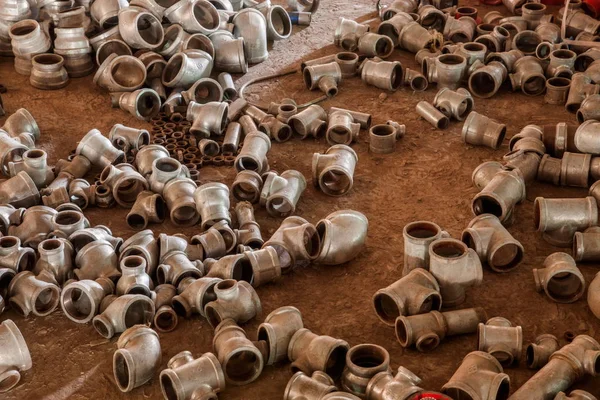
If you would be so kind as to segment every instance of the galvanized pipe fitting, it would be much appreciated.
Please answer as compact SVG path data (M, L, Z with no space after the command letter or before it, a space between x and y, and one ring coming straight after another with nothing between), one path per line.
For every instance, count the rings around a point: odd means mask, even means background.
M430 351L436 348L444 338L451 336L468 334L477 332L478 324L487 321L487 313L481 308L470 308L445 312L432 311L428 313L410 316L400 316L396 319L395 326L396 336L402 347L410 347L414 345L416 349L422 352Z
M164 32L160 20L153 14L147 11L143 8L132 6L119 9L118 20L119 32L124 41L131 47L135 49L148 49L152 50L158 48L164 40Z
M72 244L66 239L60 239L57 238L45 240L38 245L39 258L32 271L38 276L43 271L49 271L57 282L61 287L67 281L73 277L73 272L74 264L73 259L75 254ZM28 269L26 267L19 270ZM1 241L0 245L4 245Z
M371 115L367 113L363 113L361 112L344 109L336 107L330 107L329 113L333 113L339 111L344 111L350 113L355 122L360 124L361 129L368 129L371 125Z
M571 85L571 81L569 78L559 77L552 77L546 81L546 93L544 99L545 103L556 105L564 105L567 100L569 90Z
M40 188L44 187L51 183L55 178L53 171L47 164L47 155L45 151L37 149L31 149L22 154L22 162L16 162L10 161L8 164L11 176L15 176L22 171L26 172L32 179L37 187Z
M398 370L395 376L389 371L378 372L369 382L366 388L366 398L376 400L384 400L388 399L388 393L391 393L393 397L389 400L397 399L402 400L406 400L423 391L419 386L421 379L409 370L401 366Z
M581 124L577 131L582 130L588 131L594 129L598 130L599 126L598 122L596 122L600 120L600 95L597 94L586 97L583 101L577 113L577 121ZM583 134L578 135L582 137L586 135ZM575 136L577 139L578 134L576 132ZM597 120L595 121L589 121L591 120ZM566 99L566 94L564 96ZM582 126L585 125L585 128Z
M366 83L385 90L394 91L398 90L402 86L403 78L403 69L401 63L397 61L390 62L386 61L374 62L376 61L366 60L362 66L361 79Z
M544 291L549 298L558 303L571 303L576 301L583 296L585 289L585 279L577 267L574 259L569 254L558 252L552 254L545 259L543 269L533 269L533 273L537 291L540 292Z
M515 239L502 224L496 216L489 214L482 214L477 216L471 221L466 229L462 233L462 241L470 247L474 249L479 257L481 262L487 264L494 272L508 272L517 267L523 259L524 249L520 242Z
M157 285L154 292L155 293L154 302L156 312L153 321L154 328L160 332L171 332L178 326L178 317L172 306L172 299L177 295L177 289L175 286L168 284Z
M46 32L37 21L30 19L26 19L15 23L7 30L11 40L12 50L15 56L14 64L16 72L22 75L29 75L32 67L31 63L31 59L34 55L48 52L52 43Z
M597 245L597 240L600 239L600 228L593 226L581 232L575 232L573 242L573 256L576 261L594 261L600 259L600 250ZM594 184L593 188L595 189L599 186ZM593 195L592 191L590 190L591 194Z
M24 108L20 108L12 114L6 119L4 124L0 129L8 133L11 138L20 138L20 135L24 132L31 137L31 141L34 142L40 138L40 130L38 125L31 113Z
M459 121L463 121L473 108L474 102L472 97L468 90L460 88L455 91L448 88L442 88L437 93L433 101L433 105L444 114L447 118L453 118Z
M7 22L17 22L32 17L32 12L31 5L27 1L21 0L6 0L2 2L2 11L0 11L0 19L1 19Z
M135 325L139 324L149 326L154 316L155 310L153 301L147 296L135 294L130 294L117 297L113 295L104 298L101 305L102 313L93 318L93 325L97 332L106 339L110 339L116 334L123 332Z
M278 280L282 274L281 267L278 255L274 248L270 247L259 250L249 250L244 252L243 255L249 260L252 270L253 275L251 284L255 287Z
M97 240L89 243L79 249L75 258L75 263L77 267L73 272L80 281L85 279L92 280L100 278L108 278L116 280L121 274L118 268L118 258L114 248L109 242L102 240Z
M335 62L330 63L304 67L303 74L304 82L308 90L312 90L319 89L329 97L332 97L336 95L338 91L337 84L342 80L342 73L339 64Z
M589 171L588 163L590 158L589 154L593 154L595 155L600 154L600 148L594 139L597 135L600 129L600 122L593 120L587 120L589 121L582 122L575 132L574 138L574 144L577 150L583 153L588 153L586 160L585 170ZM587 179L583 176L581 176L581 181L583 187L587 186ZM566 152L563 154L568 155L575 156L575 153ZM563 164L565 163L563 155Z
M415 19L410 14L403 12L399 12L391 18L387 20L382 21L382 23L378 26L377 33L388 36L393 42L395 47L399 46L400 41L399 40L401 32L405 26L415 21Z
M8 204L17 207L23 207L27 208L39 204L40 200L40 194L34 182L31 178L25 171L22 171L13 177L0 183L0 204Z
M122 110L127 112L136 118L143 121L150 121L151 118L157 116L161 109L161 100L159 94L154 90L147 88L143 88L131 92L119 93L111 93L111 99L113 107L118 107Z
M518 50L514 49L506 52L499 52L493 53L495 52L489 53L486 57L486 62L489 63L493 61L497 61L502 63L506 68L509 73L513 73L515 64L520 58L524 57L523 53Z
M389 124L379 124L372 126L369 130L369 152L376 154L387 154L395 152L396 148L396 142L404 135L405 125L399 125L400 129L393 125Z
M498 61L491 61L486 65L478 68L470 74L468 82L470 91L477 97L486 98L492 97L493 95L497 93L508 75L508 72L504 64Z
M207 303L204 310L205 315L211 326L216 327L223 321L227 319L231 319L238 323L244 323L259 315L262 311L260 300L254 289L248 282L229 279L218 282L214 287L214 292L216 299Z
M539 369L548 363L550 356L560 348L558 340L554 335L548 334L543 334L536 337L535 342L529 344L526 349L526 362L529 369Z
M99 86L111 92L129 92L141 88L146 80L146 69L143 63L138 59L132 56L126 55L118 55L113 53L106 58L104 62L100 65L98 70L94 76L93 82Z
M80 141L76 150L76 154L86 157L93 165L104 168L112 164L119 164L125 161L125 155L123 151L114 147L109 139L103 136L100 131L96 129L91 129Z
M250 117L255 123L259 124L259 130L278 142L284 142L290 139L292 135L292 131L290 126L276 118L273 114L268 114L265 112L254 106L249 106L244 111L245 115Z
M429 248L429 255L430 261L429 270L436 279L439 284L443 302L448 307L453 307L461 304L465 301L466 295L466 288L481 284L483 276L482 266L478 256L475 251L456 239L444 238L434 241Z
M69 78L66 70L64 67L64 61L63 57L57 54L42 53L33 56L31 60L32 68L30 78L30 84L37 89L46 90L56 90L64 87L68 84Z
M204 268L202 263L200 260L190 261L187 257L186 253L182 251L177 251L173 250L162 257L157 269L157 282L160 284L172 284L177 287L183 279L190 277L198 279L203 276Z
M162 83L165 87L176 88L180 87L186 89L190 88L197 80L209 76L213 67L213 59L210 54L202 50L192 49L188 49L177 53L170 58L163 71L162 78Z
M514 150L506 154L503 158L506 164L505 164L504 169L513 170L517 170L522 176L526 184L528 184L536 179L542 158L541 153L543 154L544 146L536 139L529 138L526 142L530 142L525 145L526 141L523 141L523 149Z
M441 229L437 224L427 221L416 221L405 225L403 229L404 247L404 258L402 276L407 276L413 270L419 268L429 270L429 245L438 239L449 237L449 234Z
M12 320L8 319L0 323L0 351L3 357L0 361L0 374L3 378L2 385L0 388L0 393L4 393L9 391L17 385L21 377L21 373L32 368L32 362L29 350L26 342L16 324Z
M334 379L337 379L342 374L345 363L345 359L349 346L345 341L328 336L320 336L315 334L306 328L301 328L291 338L288 349L288 357L292 363L292 371L301 371L308 375L316 371L322 371Z
M210 39L214 47L215 51L214 65L217 70L233 73L246 73L248 69L248 62L244 53L245 43L243 37L235 38L231 32L220 30L210 35Z
M95 241L107 241L115 250L119 250L122 243L123 243L123 239L118 237L113 237L111 231L107 226L98 225L97 226L80 230L71 235L69 239L77 252L81 251L84 246Z
M571 78L571 83L565 107L570 113L576 113L585 99L589 96L600 93L600 84L594 84L590 77L583 73L575 73Z
M543 233L542 237L551 244L561 247L569 247L572 243L575 232L584 230L598 224L598 213L596 201L593 197L589 196L585 198L567 199L547 199L540 197L536 198L534 205L534 222L538 231Z
M570 36L577 36L579 33L584 32L594 35L598 35L600 32L600 22L595 18L579 10L570 10L567 14L565 22L566 30L566 34ZM562 24L562 18L564 11L564 7L558 13Z
M541 3L524 3L521 9L523 18L527 23L529 29L535 29L540 25L541 21L545 14L546 9L546 5Z
M205 104L211 102L222 102L224 94L223 87L214 79L205 77L198 80L187 90L181 92L182 96L186 103L194 102L200 104Z
M389 326L394 326L396 319L400 316L407 316L426 313L432 311L440 311L442 304L442 299L439 292L440 288L435 278L428 271L418 268L411 271L404 277L385 288L378 290L373 297L373 305L376 313L380 320Z
M319 255L316 260L317 263L328 265L338 265L349 261L357 257L363 249L366 241L368 226L368 220L362 213L352 210L340 210L332 213L317 223L316 228L320 238L320 250Z
M247 201L241 201L236 205L235 210L236 220L239 228L234 231L237 239L237 243L257 249L261 247L264 243L260 230L260 227L255 219L253 207L251 203Z
M444 26L446 22L446 16L443 11L439 10L435 6L431 5L423 5L423 4L419 6L417 13L420 17L419 20L422 26L428 29L434 29L439 32L443 31Z
M403 81L404 85L408 86L414 91L422 91L426 90L428 86L428 82L424 75L417 71L407 68L404 72L404 76Z
M343 78L349 78L357 75L358 71L359 57L356 53L350 52L338 52L334 57L334 61L339 65L341 72Z
M512 49L516 49L520 51L527 56L531 56L536 54L536 50L539 44L543 41L541 37L537 32L530 30L524 30L519 32L513 37L511 45Z
M189 132L199 137L207 138L212 135L210 134L221 135L225 129L227 124L228 105L224 102L211 102L204 104L200 104L193 101L189 103L186 117L188 121L192 121L192 125Z
M345 111L337 110L329 113L329 119L326 134L326 140L332 146L336 144L348 145L357 140L360 129L360 124L354 122L354 119L350 113Z
M206 276L222 279L234 279L240 281L244 281L249 283L253 283L253 272L251 264L245 254L235 254L233 255L225 255L217 260L210 258L204 259L204 266L207 272Z
M165 184L174 179L181 178L186 178L186 172L183 166L176 159L172 158L163 157L161 158L156 158L152 164L152 172L147 179L151 191L158 194L163 194Z
M578 381L588 375L595 376L599 373L597 367L600 357L600 345L596 340L589 336L585 335L577 335L571 343L566 345L551 355L548 363L529 380L524 383L511 397L511 400L523 400L537 398L552 398L560 392L566 390Z
M415 21L411 21L402 27L397 37L397 45L401 48L410 52L415 53L419 52L420 50L427 49L433 52L439 50L442 44L442 35L433 30L428 30Z
M230 122L227 126L223 140L222 147L222 151L225 152L237 153L242 135L242 129L241 125L237 122Z
M191 242L194 245L199 245L202 250L202 254L201 259L206 261L208 259L219 259L227 254L227 244L223 235L216 228L212 227L200 235L196 235L192 237ZM205 269L210 269L210 266L206 262Z
M152 379L161 363L161 348L158 335L151 329L145 326L137 325L126 330L119 338L117 344L118 349L113 356L113 372L117 385L122 392L129 392L138 387L143 385Z
M506 125L500 123L490 118L476 112L471 112L466 119L462 131L462 138L465 143L477 146L485 146L494 149L498 149L503 142L506 132Z
M533 96L542 94L545 88L546 80L542 66L537 58L530 56L526 56L517 60L514 65L514 73L509 74L509 77L513 91L520 89L524 94Z
M52 313L58 307L60 300L60 289L56 284L51 274L47 273L43 273L36 277L31 271L24 271L19 273L12 279L8 288L8 299L11 306L18 314L26 317L31 313L36 316L46 316Z
M214 32L218 29L220 22L220 17L217 10L213 4L205 0L186 0L176 2L166 9L163 16L172 23L181 25L187 32L194 33L202 33L206 35Z
M360 344L349 349L346 355L346 364L341 379L341 385L344 391L351 393L362 398L366 398L366 390L370 380L376 375L381 372L386 373L390 373L390 356L387 350L380 346L373 344Z
M150 136L148 131L144 129L131 128L121 124L115 124L111 129L109 133L109 138L115 147L124 150L125 152L129 152L129 150L139 151L141 148L150 144Z
M475 40L475 43L479 43L484 45L487 49L486 53L489 52L501 52L505 49L507 40L510 38L510 34L508 30L500 26L495 26L491 32L483 35L479 35Z
M19 225L10 225L8 228L8 235L14 236L20 239L24 246L30 247L35 249L41 241L45 240L49 234L53 231L54 227L52 220L57 211L49 207L43 206L33 206L24 211L22 214Z
M166 158L170 158L169 152L163 146L151 144L143 147L136 153L135 164L138 171L141 174L145 177L149 177L149 176L153 171L153 164L157 159Z
M340 17L337 22L334 35L334 44L342 48L347 51L357 51L359 38L370 30L369 26L360 24L352 20Z
M262 189L263 181L259 174L250 170L243 170L238 172L231 188L231 192L234 198L239 201L247 201L253 204L259 203L260 195Z
M7 204L0 206L0 233L7 236L9 227L15 225L20 225L22 221L22 216L26 210L24 208L16 209L12 206Z
M200 218L196 208L196 204L194 198L194 192L198 186L189 178L177 178L169 181L165 186L163 190L163 196L170 212L170 220L177 226L192 226L196 224Z
M196 204L196 208L201 217L202 225L202 229L206 230L207 229L220 221L227 221L230 225L231 219L229 212L230 203L229 202L229 190L227 186L221 183L215 182L202 185L194 191L194 200Z
M311 377L298 370L290 379L286 387L284 394L284 400L300 400L308 398L314 398L323 399L325 395L336 392L337 388L334 384L333 380L325 373L321 371L314 371ZM287 352L287 347L285 351Z
M36 264L35 258L36 258L34 249L27 247L21 247L21 241L18 237L12 236L4 236L0 238L0 268L7 268L15 272L19 272L33 270Z
M577 55L575 63L575 71L582 72L586 71L589 66L594 62L600 59L600 49L594 48L590 48L585 51Z
M487 353L480 351L474 351L466 355L461 364L449 381L442 388L442 392L453 398L460 398L462 397L481 400L486 399L496 399L507 398L510 391L510 379L508 375L504 373L501 365L494 357ZM502 0L505 2L509 0Z
M267 21L264 15L259 11L252 8L240 10L233 18L231 22L235 25L233 33L235 37L244 39L243 46L246 60L250 64L255 64L263 62L268 58L267 37Z
M109 278L100 278L96 280L82 280L68 283L63 289L61 294L60 303L64 314L71 320L76 323L86 323L92 320L98 313L103 298L114 293L115 287L114 283Z
M147 263L145 258L135 255L124 256L120 261L120 268L122 275L119 279L116 286L116 293L118 297L126 294L139 294L151 297L151 291L153 284L151 279L147 272Z
M549 63L546 69L546 76L550 78L553 77L558 77L571 78L574 72L574 68L576 56L576 53L570 50L564 49L559 49L551 52L549 58Z
M320 243L320 237L314 225L302 218L297 216L293 216L285 219L269 240L264 243L263 248L270 246L275 248L280 258L282 270L283 274L291 271L293 267L306 265L318 258L321 246Z
M510 223L515 205L519 203L525 199L525 182L519 171L509 171L503 170L496 173L484 189L473 198L472 205L472 210L475 215L488 214L492 214L499 218L502 223Z
M353 187L353 177L355 168L358 158L355 152L349 147L345 145L339 144L331 147L327 150L325 154L314 153L313 156L312 166L313 184L321 189L326 194L332 196L340 196L345 194ZM396 140L394 133L394 144Z
M138 194L148 189L148 183L144 177L136 171L134 167L129 164L123 163L116 166L109 165L104 168L100 176L100 182L110 188L116 202L123 207L131 208L135 202Z
M296 332L304 327L300 311L294 307L288 306L277 308L269 314L258 328L257 335L258 341L265 341L268 349L265 361L265 365L272 365L277 362L287 360L288 349L291 339ZM286 393L291 392L287 388ZM291 383L287 386L290 387Z
M508 320L502 317L493 317L485 323L478 324L478 350L484 352L488 353L498 360L504 366L508 366L519 363L522 350L523 335L521 326L515 326Z
M384 59L390 56L394 49L394 43L388 36L375 33L368 32L359 37L358 42L358 47L357 49L359 53L367 57L378 57Z
M161 371L160 378L161 388L164 398L168 400L214 399L217 394L225 389L225 377L220 362L214 354L210 353L204 353L201 357L194 359L189 351L183 351L171 358L167 365L167 369ZM202 375L198 375L197 371L203 371Z
M438 129L446 129L449 124L449 118L441 112L430 103L426 101L421 101L416 105L416 110L419 115L433 126Z
M217 298L214 293L214 286L223 280L216 278L204 277L197 279L187 277L182 280L178 288L179 294L173 297L172 301L172 305L177 314L188 318L193 314L200 314L202 317L206 315L204 311L206 305Z
M428 59L422 64L424 74L430 83L437 83L438 87L442 88L445 87L455 90L459 88L467 66L467 61L465 57L457 54L443 54L433 59Z
M288 124L292 127L294 131L300 135L302 140L310 135L314 137L320 136L325 130L327 126L326 119L327 121L327 114L322 107L315 104L310 106L293 116L288 120ZM247 142L247 136L244 140L244 144Z
M294 212L300 197L306 188L306 180L301 172L294 170L287 170L279 175L275 172L271 171L265 174L263 187L260 196L260 205L265 206L270 216L286 217Z

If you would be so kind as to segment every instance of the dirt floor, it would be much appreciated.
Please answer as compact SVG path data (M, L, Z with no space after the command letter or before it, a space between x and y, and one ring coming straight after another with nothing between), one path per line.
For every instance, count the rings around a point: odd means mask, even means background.
M422 94L403 89L391 94L365 85L358 77L342 81L338 96L322 104L325 108L336 106L371 113L375 124L391 119L407 125L407 132L394 154L380 156L368 153L368 132L362 131L359 141L352 146L359 156L352 192L340 198L328 197L309 184L299 202L296 213L314 223L336 210L350 208L363 212L370 221L367 248L358 258L344 266L330 267L316 265L296 270L276 283L257 288L263 307L263 317L276 308L291 304L302 312L305 326L317 333L342 338L351 344L374 343L389 349L393 368L403 365L422 378L422 388L438 390L447 382L466 354L476 349L476 335L449 338L429 354L403 349L396 340L393 329L381 323L372 309L372 294L400 278L403 256L402 226L414 220L433 220L458 239L472 217L470 203L477 191L471 184L471 171L484 160L499 160L507 150L507 140L499 150L464 145L460 136L462 123L452 122L448 130L435 130L415 114L415 105L421 100L432 101L437 91L434 85ZM8 310L0 319L13 318L25 337L33 358L33 368L23 374L22 383L0 399L162 399L158 379L126 395L120 392L114 382L111 363L117 340L103 340L90 325L76 325L58 310L46 318L23 318ZM464 307L484 307L489 316L502 316L523 327L524 346L541 333L553 333L565 344L563 336L567 330L600 338L600 323L588 309L585 298L573 304L556 304L536 291L531 269L541 267L546 256L560 250L544 242L533 226L533 202L536 197L585 197L586 190L534 183L527 187L527 198L516 210L516 222L508 230L525 246L525 260L516 270L504 275L485 270L483 285L469 289ZM38 145L47 151L51 162L64 158L90 128L97 128L106 134L114 123L146 128L150 126L110 107L109 95L93 85L91 77L73 80L66 89L49 93L31 88L25 78L14 73L11 59L0 57L0 82L9 89L3 97L8 114L23 106L35 116L43 133ZM293 37L289 44L277 43L266 66L252 68L252 76L299 63L299 57L314 58L339 51L331 44L336 17L346 15L368 20L374 2L370 0L344 1L324 1L311 27ZM574 115L566 112L563 107L543 104L543 97L530 98L505 89L489 100L475 99L475 111L507 124L509 138L527 124L577 123ZM173 355L188 349L196 356L212 350L212 328L199 316L181 321L176 331L160 335L164 366ZM274 144L269 155L271 168L280 172L291 168L301 171L310 183L312 154L329 148L324 138L301 141L296 138L284 144ZM228 387L218 398L252 400L281 398L291 374L288 363L267 367L257 381L244 387ZM251 99L268 101L291 97L302 103L318 95L305 90L299 73L253 87ZM84 212L93 224L107 224L115 235L126 238L135 233L124 224L127 210L117 208L109 210L89 209ZM232 183L235 173L232 167L208 167L201 170L201 180ZM521 360L520 366L505 369L511 379L512 393L534 374ZM255 211L265 239L274 232L282 220L269 217L263 208ZM150 227L156 232L199 234L199 228L179 229L168 223ZM575 386L600 396L600 381L587 378ZM417 68L412 54L396 51L392 58L401 60L404 67ZM598 264L579 265L588 283L598 271ZM243 325L253 340L262 317ZM480 7L480 16L490 8ZM506 14L504 7L495 8Z

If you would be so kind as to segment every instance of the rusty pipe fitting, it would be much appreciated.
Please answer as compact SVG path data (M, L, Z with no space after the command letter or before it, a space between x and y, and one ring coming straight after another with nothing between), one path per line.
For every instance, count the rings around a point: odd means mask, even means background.
M468 82L470 91L477 97L486 98L492 97L493 95L497 93L505 80L508 74L507 70L504 64L498 61L491 61L486 65L478 68L470 74Z
M206 156L212 157L216 156L220 153L220 149L219 145L216 141L208 139L202 139L198 142L198 146L201 155Z
M174 250L180 251L184 251L189 259L192 261L201 260L203 257L203 248L199 245L193 245L189 243L187 237L181 234L171 236L161 233L158 238L157 243L159 250L159 258L163 257L170 252Z
M339 64L336 62L330 62L332 63L311 66L307 66L303 71L304 82L308 90L312 90L319 89L329 97L332 97L336 95L338 91L337 85L342 80L342 73Z
M80 248L75 257L75 263L78 268L73 271L79 280L89 279L94 280L102 277L116 280L121 274L118 268L118 258L114 248L109 242L102 240L97 240L91 242Z
M331 145L339 144L348 145L355 141L357 141L360 129L360 124L354 122L354 119L350 113L345 111L337 110L329 113L329 119L326 134L326 141Z
M164 221L167 211L167 207L165 202L161 195L148 191L143 191L138 194L135 202L130 211L126 216L126 220L129 227L133 229L142 230L146 228L149 223L161 223Z
M258 341L265 341L268 347L267 356L265 360L265 365L272 365L277 362L287 360L288 348L291 339L296 332L304 327L300 311L294 307L286 306L277 309L270 313L259 327L257 333Z
M571 83L570 79L562 77L553 77L546 80L546 93L544 99L546 103L554 105L563 105L566 103Z
M102 225L98 225L92 228L86 228L73 233L69 238L74 247L76 252L78 252L86 245L95 241L107 241L115 250L119 250L122 243L123 243L123 239L118 237L113 237L111 230L107 227Z
M306 374L311 374L315 371L322 371L334 379L337 379L342 374L345 364L345 359L349 346L347 342L326 335L320 336L305 328L301 328L291 338L288 349L288 357L292 362L292 372L302 371Z
M194 198L194 192L198 186L189 178L177 178L169 181L165 186L163 190L163 196L170 212L170 216L171 222L178 226L192 226L196 224L200 218L196 206Z
M548 363L531 378L527 381L511 396L511 400L523 400L537 398L552 398L561 391L567 390L570 386L583 378L587 375L596 376L598 373L598 362L600 358L600 346L596 340L589 336L585 335L577 335L573 341L551 355Z
M182 280L188 277L199 279L203 274L204 268L201 260L191 261L187 258L185 251L171 251L161 258L160 263L157 269L157 282L160 284L173 284L174 286L178 286Z
M182 280L178 288L179 295L173 296L172 303L173 308L177 314L188 318L193 314L199 314L205 316L204 308L210 302L215 300L216 296L214 292L214 286L223 280L216 278L204 277L197 279L187 277Z
M417 71L407 68L406 67L404 74L403 83L414 91L425 91L428 86L428 82L424 75Z
M584 230L590 227L598 225L598 212L596 200L593 197L589 196L585 198L559 199L548 199L540 197L536 198L534 204L534 223L538 232L543 232L542 236L547 242L560 247L569 247L572 243L575 232Z
M326 194L332 196L340 196L346 194L353 187L353 177L355 168L358 158L355 152L348 146L342 144L338 144L329 148L325 154L314 153L313 156L312 166L313 184L321 189ZM396 139L394 136L394 143Z
M358 71L359 57L356 53L348 52L340 52L335 55L334 60L339 66L342 74L342 78L349 78L357 75Z
M525 182L520 171L510 171L502 170L495 174L488 184L473 198L472 205L472 210L475 215L488 214L493 214L503 223L508 223L511 219L515 205L519 203L525 199Z
M64 314L72 321L76 323L86 323L92 320L98 313L103 298L114 293L115 287L114 283L109 278L100 278L96 280L83 280L71 282L64 286L61 294L60 303Z
M403 229L404 247L404 258L402 276L406 276L413 270L419 268L429 270L429 247L431 243L441 238L448 238L449 234L441 229L438 225L432 222L424 221L416 221L405 225Z
M461 240L471 248L475 250L482 263L486 263L494 272L508 272L517 267L523 259L524 249L520 242L516 240L502 224L496 216L489 214L482 214L475 217L469 224L467 228L463 231Z
M352 210L340 210L332 213L317 223L316 228L320 238L320 252L315 262L326 265L337 265L345 263L357 257L364 248L367 235L368 225L368 220L362 213Z
M7 204L8 205L0 205L0 233L7 236L9 227L14 226L21 224L23 215L26 209L22 208L16 209L12 206Z
M40 194L35 183L27 172L21 171L11 178L0 183L0 204L8 204L17 207L23 207L27 208L37 205L40 201Z
M583 296L585 289L585 281L573 258L569 254L559 252L552 254L545 259L543 269L533 269L533 273L537 291L540 292L544 291L549 298L558 303L571 303L576 301Z
M287 170L279 175L272 171L265 174L264 179L264 184L260 196L260 205L265 206L270 216L287 217L295 211L299 199L306 188L306 180L301 172L294 170Z
M477 332L478 324L487 321L487 313L481 308L470 308L445 312L432 311L428 313L410 316L400 316L396 319L395 326L396 336L402 347L410 347L414 345L416 349L422 352L430 351L436 348L444 338L451 336L468 334Z
M104 185L110 188L116 202L123 207L131 208L135 202L138 194L148 189L148 183L144 177L138 173L134 167L129 164L122 163L115 166L109 165L104 168L100 176L100 182Z
M254 171L260 174L268 170L267 154L271 147L271 142L268 136L261 132L255 131L245 136L243 145L235 161L235 167L237 171L248 170Z
M220 362L214 354L210 353L204 353L201 357L194 359L189 351L184 351L179 353L170 359L165 370L161 371L160 378L161 389L165 399L170 400L213 399L217 394L225 389L225 377ZM203 371L203 374L198 375L197 371Z
M334 44L342 48L347 51L353 51L357 50L359 38L370 30L369 26L357 23L355 21L340 17L337 22L334 34Z
M302 111L289 118L288 123L293 129L297 133L304 139L311 135L314 137L320 136L324 131L327 125L326 121L327 119L327 114L322 107L315 104L308 107Z
M130 255L122 258L120 262L120 269L122 274L117 283L116 288L116 293L118 297L126 294L140 294L151 298L152 281L150 277L146 272L147 268L147 263L145 258L135 255Z
M498 360L502 366L507 366L519 364L522 348L523 337L521 326L515 326L507 319L500 317L490 318L485 324L481 322L478 326L478 350L484 352L488 353Z
M284 400L294 400L315 399L323 399L326 394L333 393L337 390L332 379L325 373L321 371L316 371L310 376L307 375L300 371L298 371L289 380L284 393Z
M448 88L443 88L438 91L432 104L448 118L453 118L459 121L463 121L471 111L474 105L474 101L469 91L463 88L460 88L455 91Z
M237 243L257 249L261 247L264 243L260 230L260 227L255 219L253 207L251 203L247 201L240 201L235 207L235 212L238 229L234 230L237 239Z
M135 325L123 332L117 342L117 346L118 350L113 354L113 372L118 388L123 392L129 392L136 388L145 384L153 378L161 363L161 348L158 335L151 329L142 325Z
M146 80L146 69L144 64L138 59L132 56L126 55L118 55L113 53L105 59L94 76L93 81L95 84L111 92L129 92L141 88Z
M21 373L32 368L32 362L29 350L26 342L16 324L12 320L8 319L0 323L0 351L2 354L2 358L0 361L0 376L2 383L0 387L0 393L6 393L17 385L21 377Z
M211 326L216 327L223 321L227 319L231 319L238 323L244 323L259 315L262 311L260 300L254 289L248 282L229 279L218 282L214 287L214 292L216 299L207 303L204 310L205 315Z
M362 66L361 79L366 83L374 86L378 88L390 91L396 91L402 86L403 78L403 68L400 62L396 61L391 62L385 61L376 62L371 60L366 60Z
M535 342L529 344L526 349L526 362L529 369L537 369L541 368L548 363L550 356L560 348L558 340L554 335L548 334L543 334L536 337Z
M438 87L442 88L445 87L455 90L459 88L467 66L467 61L465 57L457 54L443 54L433 59L427 59L423 64L423 72L430 83L437 83Z
M543 68L537 58L530 56L525 56L517 60L514 65L514 72L508 75L509 77L513 92L520 89L524 94L532 96L540 95L544 92L546 81Z
M113 295L103 298L101 306L102 312L93 318L93 326L100 335L107 339L111 339L114 335L125 331L132 326L139 324L149 326L154 316L155 311L154 304L150 298L143 295L130 294L117 297Z
M103 136L100 131L96 129L91 129L80 141L76 150L76 154L86 157L93 165L104 168L112 164L118 164L125 161L125 155L123 151L114 147L109 139Z
M486 399L496 399L507 398L510 391L510 379L508 375L504 373L501 364L491 355L481 351L474 351L466 355L461 364L447 383L442 388L442 392L454 398L461 398L461 397L481 400Z
M433 126L438 129L446 129L449 124L449 118L441 112L430 103L426 101L421 101L416 105L416 110L419 115Z
M476 112L471 112L467 117L463 126L462 133L462 138L465 143L477 146L485 146L494 149L498 149L503 142L506 132L506 125L500 123L488 117Z
M49 271L54 277L57 283L62 286L68 280L72 278L74 264L73 259L75 254L72 244L66 239L60 239L57 238L45 240L38 245L39 258L33 271L37 276L43 271Z
M282 272L287 273L291 271L293 267L298 266L306 265L318 258L321 246L320 243L320 237L314 225L302 218L297 216L292 216L285 219L269 240L264 243L263 248L270 246L275 248L280 258Z
M442 304L442 298L439 292L440 288L435 278L428 271L418 268L413 270L404 277L385 288L378 290L373 297L373 305L377 315L381 321L390 326L394 326L396 319L400 316L407 316L426 313L432 311L440 311Z
M351 393L365 399L367 387L371 379L379 373L388 373L391 371L390 366L390 356L387 350L380 346L373 344L360 344L349 349L346 355L346 366L342 374L341 381L341 385L344 391Z
M36 265L35 257L36 258L34 249L27 247L21 247L21 241L18 237L12 236L4 236L0 238L0 268L7 268L13 271L18 272L33 270Z
M48 273L43 273L36 277L31 271L24 271L17 274L11 281L8 288L8 299L11 306L18 314L26 317L31 313L36 316L46 316L50 314L59 306L60 298L60 289L56 284L52 275Z

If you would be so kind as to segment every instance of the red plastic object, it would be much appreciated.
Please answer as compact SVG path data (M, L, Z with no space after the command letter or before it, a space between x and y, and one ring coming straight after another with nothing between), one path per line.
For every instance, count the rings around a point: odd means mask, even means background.
M445 400L451 400L453 399L449 397L440 393L434 392L422 392L409 399L412 400L418 400L425 399L430 400L428 399Z
M600 14L600 0L584 0L583 4L582 2L582 7L587 14L597 19Z

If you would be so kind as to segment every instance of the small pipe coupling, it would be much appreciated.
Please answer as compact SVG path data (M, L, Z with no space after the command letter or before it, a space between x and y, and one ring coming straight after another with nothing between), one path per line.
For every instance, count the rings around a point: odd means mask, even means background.
M301 371L309 376L316 371L322 371L334 379L340 378L346 363L346 357L349 347L348 343L343 340L324 335L320 336L303 327L297 331L291 338L288 349L288 357L292 364L292 371L296 372Z
M269 172L265 175L263 187L260 196L260 205L265 206L269 215L276 217L287 217L295 211L297 203L301 195L306 188L306 180L301 172L294 170L288 170L279 175L274 171Z
M352 20L340 17L337 22L334 35L334 44L342 48L347 51L354 51L358 49L358 44L359 38L370 30L369 26L360 24Z
M362 65L361 79L368 84L384 90L395 91L401 87L403 82L403 67L399 61L381 61L377 62L370 60L365 60Z
M259 315L262 311L260 300L254 288L247 282L229 279L218 282L214 287L214 293L216 299L206 304L204 311L206 317L212 327L216 327L222 322L227 319L231 319L237 323L244 323Z
M545 259L543 269L533 269L536 288L538 292L544 291L549 298L558 303L571 303L576 301L583 296L585 289L585 280L572 257L565 253L558 252L552 254Z
M224 184L217 182L213 182L202 185L194 191L194 199L197 210L200 215L202 223L201 222L202 229L206 230L215 224L220 221L225 221L230 225L231 219L229 212L230 205L229 198L229 188Z
M554 105L563 105L566 103L571 83L570 79L562 77L553 77L546 80L546 93L544 99L546 103Z

